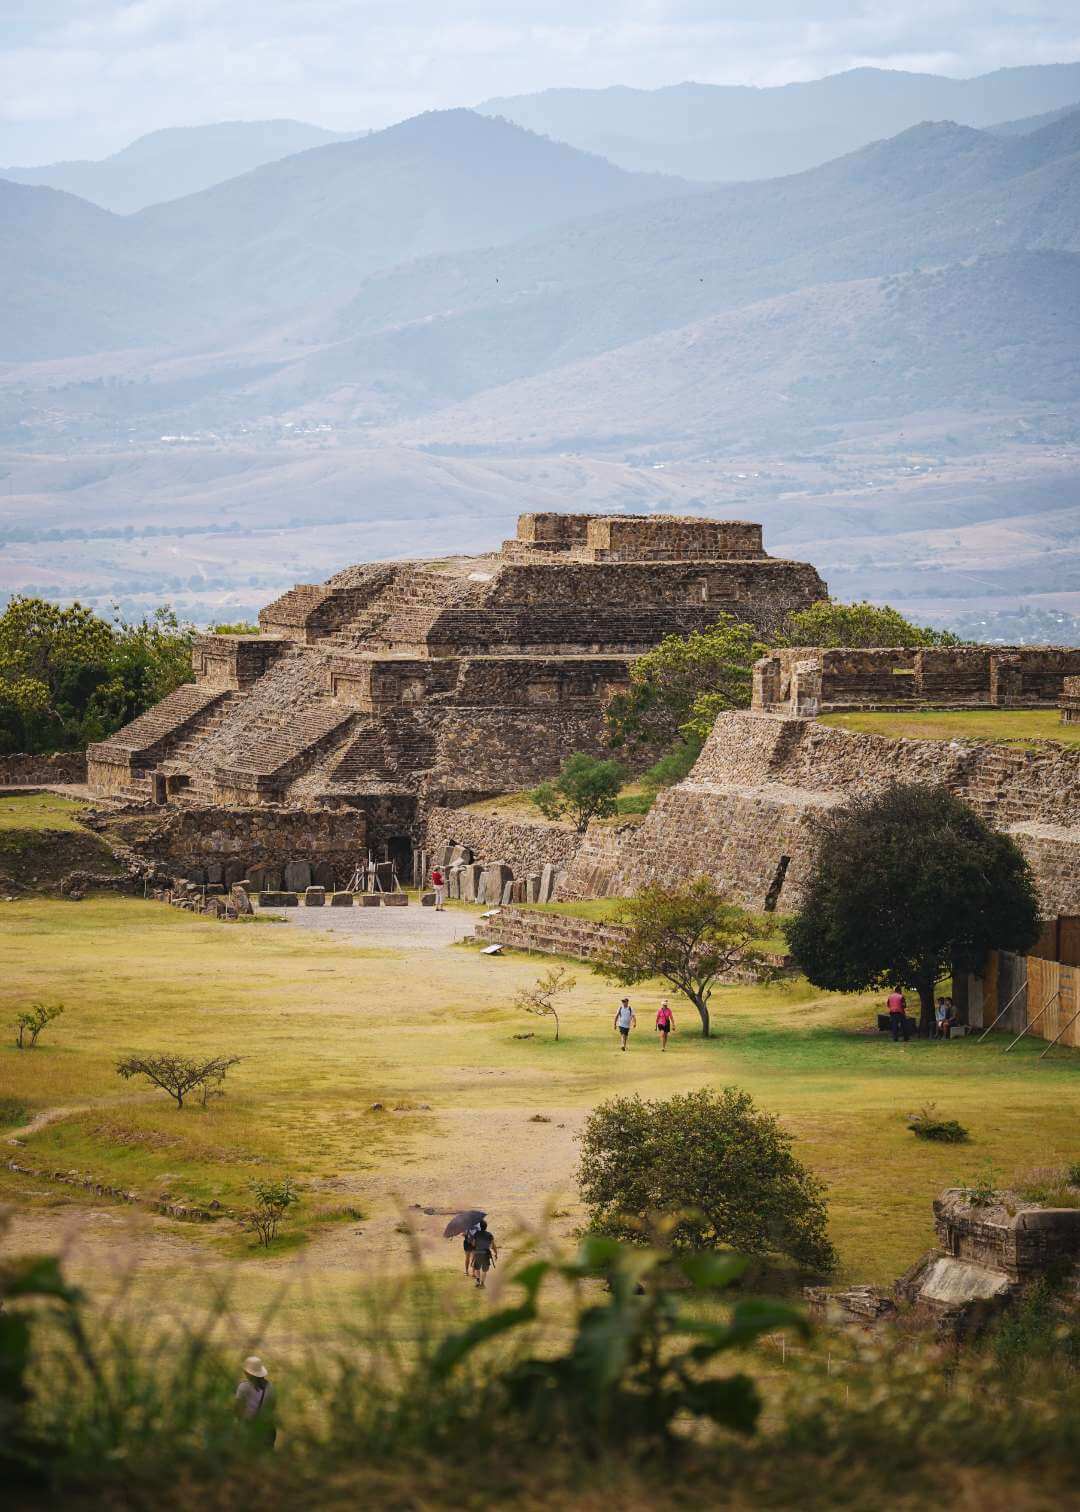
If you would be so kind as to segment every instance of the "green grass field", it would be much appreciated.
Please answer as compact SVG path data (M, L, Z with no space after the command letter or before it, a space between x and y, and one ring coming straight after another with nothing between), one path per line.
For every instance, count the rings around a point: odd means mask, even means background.
M0 831L56 831L85 833L79 822L79 816L87 806L55 793L42 792L22 794L7 794L0 798Z
M1062 725L1057 710L1010 710L1004 709L871 711L825 714L821 723L850 730L899 738L945 740L962 739L1029 745L1035 741L1050 740L1072 745L1080 744L1080 725Z
M0 1109L23 1124L17 1159L41 1171L72 1170L145 1194L242 1206L254 1176L289 1172L306 1186L291 1245L303 1252L308 1275L339 1285L371 1267L392 1271L409 1263L402 1221L414 1208L481 1204L506 1233L519 1221L537 1225L553 1201L564 1215L555 1227L568 1234L580 1216L574 1188L575 1135L591 1106L618 1091L658 1097L705 1084L744 1086L796 1135L799 1153L828 1184L833 1237L847 1278L885 1282L907 1267L931 1241L931 1199L943 1186L972 1177L992 1161L1000 1176L1080 1156L1080 1055L1066 1050L1039 1064L1040 1044L1022 1044L1006 1059L1001 1042L894 1045L870 1032L876 1000L817 994L803 982L716 990L716 1039L702 1041L693 1014L674 1003L679 1029L663 1057L650 1030L660 985L633 992L640 1023L628 1054L620 1054L610 1023L618 991L581 965L557 1045L546 1024L516 1013L512 996L543 967L536 958L510 954L491 959L462 947L408 952L360 948L348 938L284 927L244 930L124 897L74 903L29 900L0 910L0 1023L36 999L65 1002L66 1011L31 1053L0 1043ZM125 1052L158 1048L240 1054L221 1101L177 1111L163 1093L117 1078L114 1061ZM257 1253L229 1224L196 1226L154 1219L157 1262L171 1276L206 1263L237 1262L256 1296L281 1261ZM5 1171L1 1194L27 1215L23 1232L46 1242L97 1198ZM929 1101L970 1128L971 1144L937 1147L917 1142L904 1126L907 1113ZM434 1264L457 1265L457 1249L436 1240L443 1218L421 1219ZM123 1242L118 1235L85 1262L101 1285ZM23 1120L58 1108L67 1111L41 1127Z

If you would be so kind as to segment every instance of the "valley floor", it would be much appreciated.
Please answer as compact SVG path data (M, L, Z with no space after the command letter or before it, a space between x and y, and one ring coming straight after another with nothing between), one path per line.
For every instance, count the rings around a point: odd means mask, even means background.
M677 1002L678 1031L663 1056L650 1027L661 989L650 984L633 994L640 1023L625 1056L610 1025L618 990L580 965L558 1044L546 1023L519 1014L512 998L546 963L523 955L483 956L469 943L425 949L364 946L357 935L263 923L225 925L129 898L103 897L80 902L28 901L0 905L0 1018L41 999L66 1005L32 1052L0 1045L0 1197L13 1213L2 1247L9 1253L64 1248L70 1273L104 1296L121 1284L194 1304L205 1282L227 1278L247 1328L274 1297L277 1309L262 1348L327 1329L358 1282L400 1279L418 1252L454 1296L461 1248L440 1238L447 1213L462 1205L485 1207L504 1246L504 1273L529 1230L569 1237L581 1217L574 1184L577 1134L590 1107L617 1092L657 1097L707 1084L744 1086L796 1135L798 1153L828 1183L832 1233L847 1280L888 1282L931 1243L931 1198L943 1188L994 1167L998 1179L1077 1156L1080 1055L1064 1050L1042 1063L1026 1042L1005 1058L1001 1040L893 1045L873 1032L875 999L818 994L803 982L716 990L716 1037L706 1042ZM124 1053L157 1049L241 1055L222 1099L177 1110L162 1092L117 1078L114 1062ZM305 1189L298 1216L270 1252L257 1251L232 1219L186 1224L151 1210L154 1199L239 1210L249 1200L251 1180L272 1173L293 1175ZM905 1128L906 1114L928 1102L970 1128L971 1144L933 1147L916 1141ZM103 1197L52 1178L67 1171L140 1196L136 1204ZM9 1159L47 1176L7 1170ZM416 927L436 920L410 907Z

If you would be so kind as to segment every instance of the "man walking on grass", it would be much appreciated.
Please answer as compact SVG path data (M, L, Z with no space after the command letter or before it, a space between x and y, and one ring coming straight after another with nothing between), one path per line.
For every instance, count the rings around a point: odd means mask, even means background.
M626 1051L630 1031L636 1027L636 1017L630 1005L628 997L623 997L615 1016L614 1025L620 1036L622 1051Z

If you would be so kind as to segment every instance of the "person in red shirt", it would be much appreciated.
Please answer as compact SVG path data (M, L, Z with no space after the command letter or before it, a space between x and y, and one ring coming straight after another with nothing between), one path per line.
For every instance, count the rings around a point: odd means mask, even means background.
M887 1001L887 1008L890 1019L891 1035L893 1042L897 1042L902 1031L904 1043L909 1042L910 1034L907 1015L906 1000L899 986L895 986Z
M656 1030L660 1034L661 1048L665 1052L669 1033L675 1029L674 1017L666 1000L660 1006L656 1016Z
M435 893L435 911L443 911L445 898L445 877L440 867L434 867L431 873L431 883Z

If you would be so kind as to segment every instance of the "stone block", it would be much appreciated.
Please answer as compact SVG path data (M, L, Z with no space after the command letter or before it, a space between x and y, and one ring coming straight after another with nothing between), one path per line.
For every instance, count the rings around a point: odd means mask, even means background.
M208 897L220 895L224 892L223 884L219 883L208 883L204 890L204 895Z
M512 903L515 884L512 880L508 880L504 886L500 904L504 906Z
M314 884L322 887L328 892L333 892L335 884L335 869L332 864L326 861L320 861L312 869L312 879Z
M321 886L312 885L305 889L304 896L304 904L308 907L323 907L325 904L325 889Z
M224 881L224 869L222 863L208 863L206 867L206 881L211 884L222 884Z
M278 896L279 901L278 906L287 908L298 906L298 897L295 892L287 891L283 891Z
M541 878L539 874L532 874L526 880L526 903L539 903L540 885Z
M380 907L380 895L372 893L365 893L358 895L358 901L362 907Z
M226 887L230 889L247 876L247 869L243 862L233 861L225 865L223 879Z
M201 885L207 883L207 874L204 868L198 866L190 868L187 872L187 880L196 885Z
M436 902L436 896L434 892L427 892L420 895L420 903L422 907L434 907Z
M512 881L513 874L511 868L505 863L500 861L489 864L483 868L480 886L478 890L478 901L490 904L501 903L503 890L508 882Z
M451 869L447 874L447 897L458 900L462 897L461 886L461 879L462 867L458 866Z
M546 903L552 900L555 882L556 870L551 864L545 864L542 868L540 876L539 902Z
M444 870L450 866L453 847L451 843L447 841L436 848L434 855L434 863Z
M449 865L460 865L465 866L472 865L474 861L474 853L468 846L456 845L451 848Z
M461 897L463 901L470 902L479 901L479 892L483 867L476 863L472 863L461 867Z
M352 892L334 892L329 899L330 905L334 907L352 907L354 901Z
M233 887L230 897L231 904L238 915L250 915L254 912L247 892L244 887L238 885Z
M391 907L403 907L408 905L409 899L407 892L389 892L382 895L382 902L384 906Z
M260 908L264 909L282 906L282 900L283 894L278 890L271 891L266 890L260 892L258 900Z
M284 869L284 886L287 891L302 891L312 884L312 876L310 864L306 862L293 861L288 863Z

